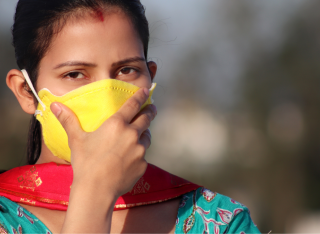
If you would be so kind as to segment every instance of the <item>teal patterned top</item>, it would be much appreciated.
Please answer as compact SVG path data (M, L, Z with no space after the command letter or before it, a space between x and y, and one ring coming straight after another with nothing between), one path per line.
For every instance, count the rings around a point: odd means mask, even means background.
M183 195L181 201L178 212L176 223L176 228L175 233L198 233L207 234L212 233L216 234L221 233L235 233L239 234L254 233L260 233L260 232L252 220L248 208L230 198L211 191L203 187Z
M16 203L0 195L0 234L8 234L8 233L12 234L35 233L39 233L52 234L45 225L32 214L28 211L24 209Z
M204 188L200 188L182 196L177 216L175 233L196 233L207 234L212 233L216 234L221 233L236 233L240 234L251 233L260 233L257 228L251 220L249 210L241 204L227 197ZM0 196L0 234L5 234L40 233L51 234L48 228L32 214L16 203L4 197Z

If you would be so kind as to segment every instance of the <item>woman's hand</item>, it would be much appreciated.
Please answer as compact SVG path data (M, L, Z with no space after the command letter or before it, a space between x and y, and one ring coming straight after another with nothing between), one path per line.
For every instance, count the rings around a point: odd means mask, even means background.
M120 108L118 112L105 121L96 131L88 133L83 131L77 118L71 110L60 103L53 103L50 108L64 128L68 136L69 144L71 151L71 162L74 173L74 179L72 187L66 221L69 217L71 223L80 223L89 216L85 215L76 221L69 211L72 205L72 213L76 214L87 212L91 214L89 210L95 207L101 211L90 215L90 218L98 218L98 214L102 215L105 223L106 216L112 216L113 206L118 197L129 191L144 173L147 167L147 163L144 158L146 150L151 145L151 136L148 128L157 113L155 106L150 105L140 111L141 107L149 97L149 89L143 88L139 90ZM90 207L82 209L87 205L83 203L90 203ZM68 228L64 231L71 231L75 228ZM97 231L101 232L106 231L98 228ZM93 232L91 224L90 232Z

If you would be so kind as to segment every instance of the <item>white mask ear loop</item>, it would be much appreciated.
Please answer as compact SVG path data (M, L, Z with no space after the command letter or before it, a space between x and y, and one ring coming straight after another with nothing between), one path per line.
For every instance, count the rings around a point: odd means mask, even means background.
M34 88L27 72L25 69L21 70L22 74L23 73L25 79L29 86L36 98L43 108L44 112L46 109L46 108L45 104L41 101ZM40 114L42 115L42 112L37 110L36 109L35 115Z
M155 83L152 83L152 85L150 89L148 90L151 91L155 88ZM153 105L154 101L151 97L151 102Z

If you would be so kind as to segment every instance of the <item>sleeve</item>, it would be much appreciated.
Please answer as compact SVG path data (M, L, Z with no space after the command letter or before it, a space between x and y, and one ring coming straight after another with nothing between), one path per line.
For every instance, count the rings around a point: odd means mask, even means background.
M258 233L259 234L261 233L254 223L253 222L250 216L249 210L246 207L242 212L238 213L232 220L229 225L228 233L237 234L246 234L250 233L254 234Z

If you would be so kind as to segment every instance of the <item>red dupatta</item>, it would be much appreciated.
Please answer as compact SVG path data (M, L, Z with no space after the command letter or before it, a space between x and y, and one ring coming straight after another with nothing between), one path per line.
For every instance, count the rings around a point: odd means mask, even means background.
M70 190L73 179L73 171L70 165L51 163L28 165L12 169L0 175L0 195L19 203L56 210L67 210ZM196 189L200 186L169 173L151 164L148 164L147 170L135 185L131 191L118 198L114 210L126 209L137 206L151 204L165 201L182 195L188 192Z

